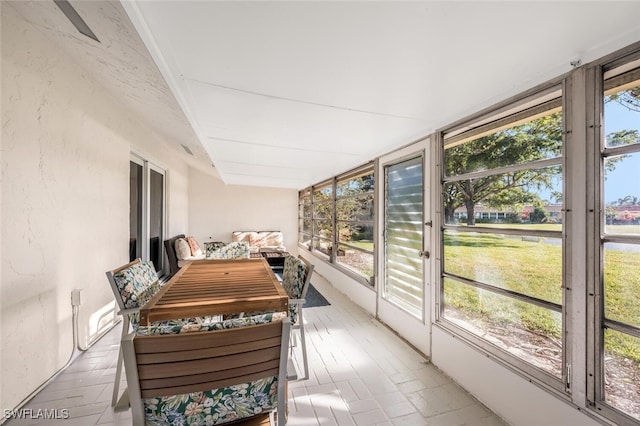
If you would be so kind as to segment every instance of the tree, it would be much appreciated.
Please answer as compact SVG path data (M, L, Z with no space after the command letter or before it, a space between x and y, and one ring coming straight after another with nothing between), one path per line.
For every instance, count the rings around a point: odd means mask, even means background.
M547 211L543 208L539 206L534 208L534 209L530 214L529 218L530 218L531 223L543 223L547 220L548 215Z
M612 203L612 205L616 205L620 207L640 205L640 199L636 196L629 195L622 198L620 198L615 202Z
M339 241L346 242L355 239L357 240L365 238L369 234L362 223L356 223L360 221L365 222L373 221L373 206L374 175L373 171L368 171L364 174L359 176L353 177L343 181L339 181L337 185L336 204L336 217L338 229Z
M560 155L562 147L562 136L561 113L557 112L459 145L447 149L445 153L446 176L454 176L484 170L488 170L550 158ZM533 201L538 197L529 190L533 187L552 189L553 178L559 171L558 166L538 169L528 169L474 178L452 181L445 186L445 215L447 221L453 221L453 214L458 207L465 206L467 211L467 225L475 225L475 207L477 203L484 202L495 207Z
M477 139L445 150L445 160L447 177L531 162L560 155L562 147L562 134L561 113L557 112ZM455 210L463 206L467 209L467 225L475 225L475 205L481 202L488 206L498 208L536 202L540 199L531 189L536 188L553 190L553 180L562 172L558 166L511 172L450 182L445 185L444 204L445 219L447 223L453 222ZM612 147L640 143L640 130L622 130L610 133L606 136L607 146ZM640 86L630 90L619 92L617 99L611 94L605 102L614 100L627 103L629 108L635 104L640 112ZM607 172L613 171L618 163L625 159L627 155L608 157L604 166ZM552 196L557 202L561 201L562 195L552 190Z

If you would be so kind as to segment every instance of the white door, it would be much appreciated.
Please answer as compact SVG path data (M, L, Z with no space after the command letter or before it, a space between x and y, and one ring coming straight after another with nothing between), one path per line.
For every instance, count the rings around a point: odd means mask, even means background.
M429 305L430 293L427 281L429 277L430 228L427 224L426 212L429 212L429 157L428 140L423 140L409 147L380 159L378 172L381 177L379 188L380 211L379 236L382 258L380 262L377 311L378 318L427 355L430 355L430 316Z

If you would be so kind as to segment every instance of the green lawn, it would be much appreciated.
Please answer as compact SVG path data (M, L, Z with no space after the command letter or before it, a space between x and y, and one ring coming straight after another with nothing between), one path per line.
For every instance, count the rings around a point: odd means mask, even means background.
M562 258L561 245L545 243L543 239L532 241L528 238L478 233L446 233L445 238L445 271L457 275L557 304L562 304ZM559 338L562 332L558 314L544 308L462 284L449 279L445 283L445 302L469 318L481 319L496 324L507 323L550 336ZM640 270L640 253L620 250L608 250L605 254L605 311L608 318L634 325L640 325L640 274L632 272ZM640 363L640 339L618 333L607 333L607 350ZM553 225L541 225L546 229ZM572 291L581 291L578 287Z
M352 246L360 248L366 250L373 251L374 247L374 245L373 241L363 240L359 240L361 241L351 241L347 243L351 246Z
M562 249L559 238L553 244L543 239L479 233L455 233L445 232L445 268L446 272L530 296L545 301L562 305ZM445 286L445 300L449 306L472 318L480 318L498 324L506 322L539 333L560 339L562 330L560 314L538 306L475 288L446 279ZM608 318L634 325L640 325L640 273L640 252L631 252L620 250L607 250L605 254L605 313ZM640 363L640 339L619 333L606 333L607 350ZM477 226L558 231L562 229L560 224L481 224ZM640 225L607 225L607 233L640 234ZM355 241L348 244L367 250L373 250L373 241Z

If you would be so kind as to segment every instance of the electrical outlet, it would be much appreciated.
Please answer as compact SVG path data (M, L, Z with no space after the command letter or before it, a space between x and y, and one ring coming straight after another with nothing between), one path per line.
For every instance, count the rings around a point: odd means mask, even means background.
M71 293L71 302L72 306L79 306L82 304L83 294L83 289L74 289Z

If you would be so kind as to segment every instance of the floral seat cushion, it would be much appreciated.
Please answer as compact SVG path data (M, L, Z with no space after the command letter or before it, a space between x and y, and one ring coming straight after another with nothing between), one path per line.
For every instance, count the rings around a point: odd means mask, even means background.
M138 326L136 333L138 335L175 334L203 331L213 331L267 323L283 318L287 314L283 312L269 312L251 316L235 317L220 320L216 317L204 317L204 320L197 318L154 322L149 326Z
M172 425L216 425L250 417L277 408L277 396L278 380L276 376L272 376L247 383L209 391L184 394L172 396L143 399L145 411L145 420L147 425L167 426Z
M146 424L159 426L178 425L216 425L253 416L277 408L277 397L278 381L277 376L271 376L243 384L207 391L143 399ZM137 335L162 334L173 334L228 329L267 323L281 319L286 316L286 312L275 312L206 323L198 323L181 320L177 321L166 321L155 323L148 327L142 326L138 328Z

